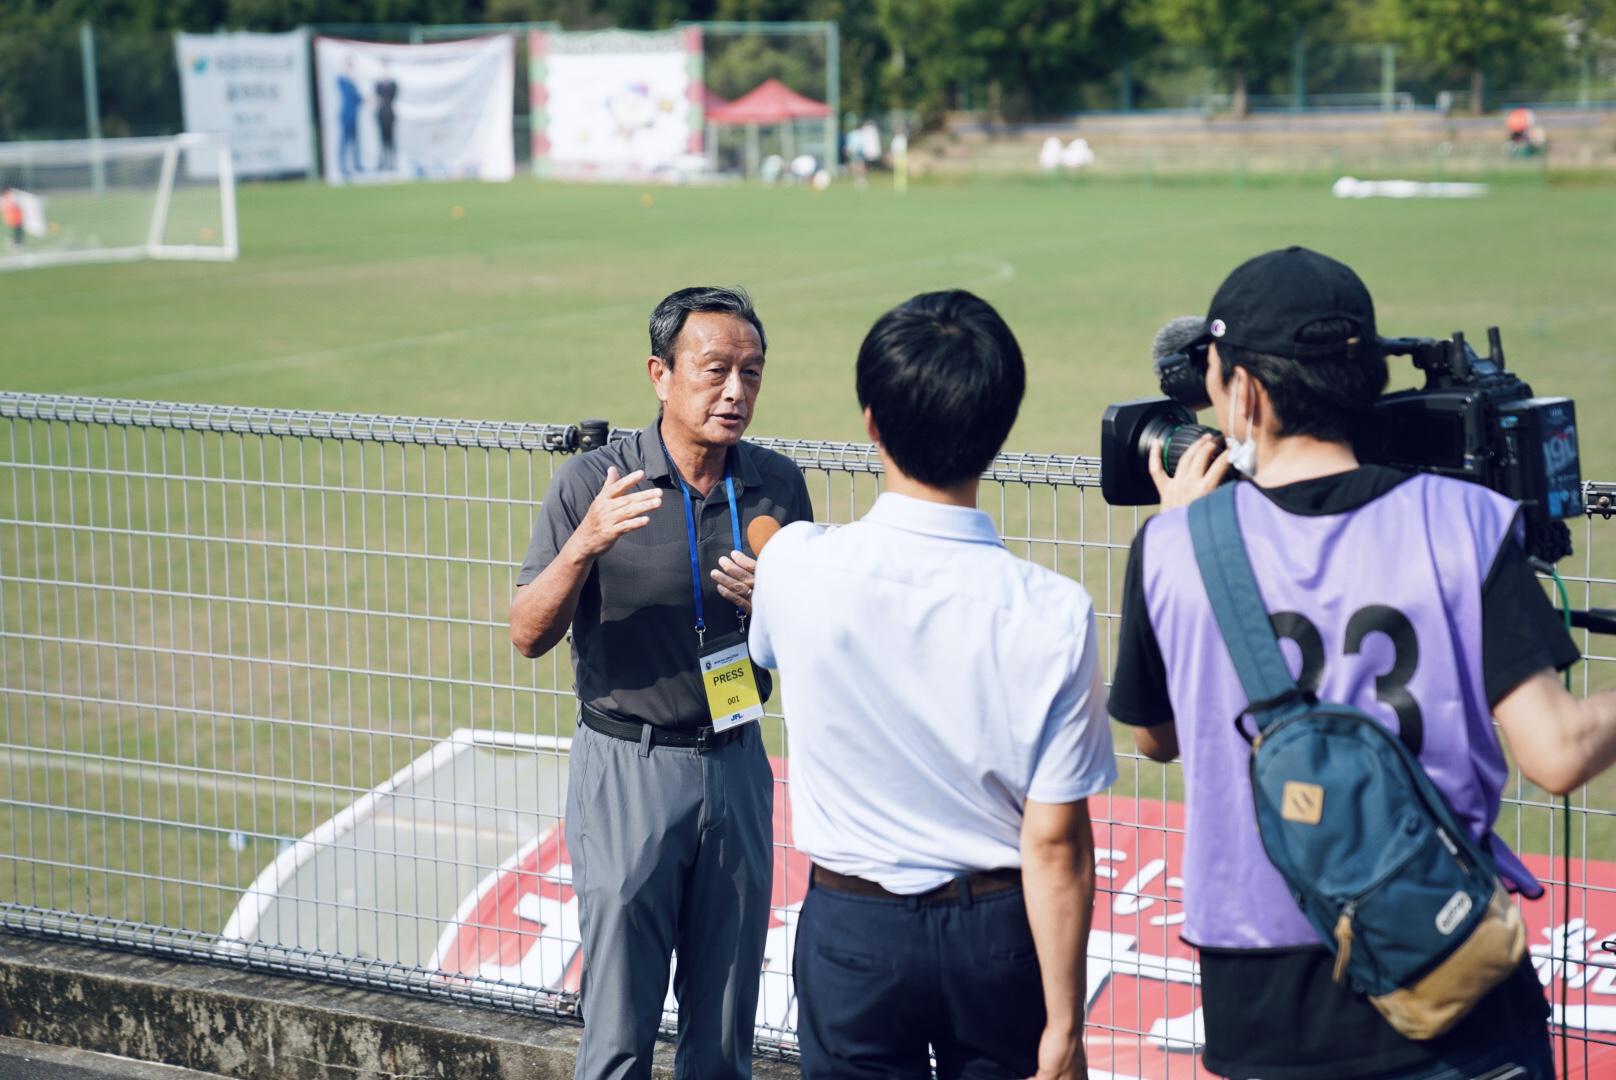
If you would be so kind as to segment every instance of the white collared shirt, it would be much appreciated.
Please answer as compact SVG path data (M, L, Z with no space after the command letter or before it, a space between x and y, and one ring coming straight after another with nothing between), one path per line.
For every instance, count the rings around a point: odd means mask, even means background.
M799 522L776 533L759 559L749 642L755 662L779 669L789 737L790 790L794 843L816 863L908 895L931 889L964 872L1021 866L1019 840L1024 802L1069 803L1103 791L1116 780L1092 603L1080 584L1008 553L988 516L977 510L922 501L888 492L856 523L832 530Z

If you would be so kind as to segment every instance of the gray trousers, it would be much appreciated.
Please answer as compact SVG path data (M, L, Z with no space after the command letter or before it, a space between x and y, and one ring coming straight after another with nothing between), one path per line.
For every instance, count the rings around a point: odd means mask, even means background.
M565 829L582 935L581 1007L585 1026L575 1074L576 1080L622 1080L651 1077L651 1057L669 981L670 955L677 950L674 990L679 1007L675 1076L695 1080L749 1079L760 972L768 926L772 876L773 778L756 723L740 737L713 751L659 747L648 750L579 725L571 747Z

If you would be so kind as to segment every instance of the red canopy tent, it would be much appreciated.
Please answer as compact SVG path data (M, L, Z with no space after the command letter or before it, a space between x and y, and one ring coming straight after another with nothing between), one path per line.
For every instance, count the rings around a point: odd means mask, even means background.
M755 174L758 170L759 147L758 128L764 126L780 126L786 159L794 156L796 122L806 120L826 121L832 116L827 105L794 91L775 78L770 78L739 98L725 105L705 110L708 125L742 126L746 127L746 172ZM833 160L835 136L827 129L824 164ZM709 146L716 146L716 133L710 129Z
M770 78L743 96L723 106L707 110L707 119L713 123L735 125L747 124L766 125L780 124L800 119L824 119L830 114L827 106L793 90L774 78Z
M704 115L709 116L717 109L726 107L731 103L704 86L702 90Z

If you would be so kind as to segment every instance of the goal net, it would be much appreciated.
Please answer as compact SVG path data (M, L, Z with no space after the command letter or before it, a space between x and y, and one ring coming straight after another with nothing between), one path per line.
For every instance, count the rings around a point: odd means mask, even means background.
M238 253L233 170L228 145L218 137L189 134L158 138L0 143L0 270L78 263L151 258L233 260Z

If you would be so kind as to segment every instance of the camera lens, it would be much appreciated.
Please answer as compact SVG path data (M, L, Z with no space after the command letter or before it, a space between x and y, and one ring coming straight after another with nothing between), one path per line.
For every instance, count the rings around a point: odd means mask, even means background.
M1138 399L1108 405L1101 419L1100 488L1105 501L1111 506L1142 506L1159 502L1159 494L1150 471L1152 444L1159 441L1163 448L1164 467L1169 475L1175 474L1183 454L1204 434L1218 435L1215 429L1196 423L1192 410L1168 397Z
M1136 449L1141 456L1141 463L1148 471L1148 459L1155 441L1159 439L1162 443L1163 465L1168 476L1175 475L1178 464L1185 452L1204 435L1211 434L1217 438L1221 449L1222 435L1217 429L1201 424L1183 422L1166 415L1153 418L1142 427Z

